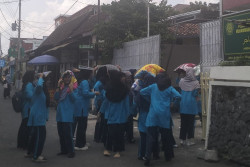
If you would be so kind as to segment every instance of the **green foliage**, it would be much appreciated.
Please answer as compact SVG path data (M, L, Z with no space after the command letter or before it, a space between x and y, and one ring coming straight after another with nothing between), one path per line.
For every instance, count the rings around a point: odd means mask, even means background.
M126 42L146 37L147 35L147 5L149 5L150 11L150 36L160 34L162 41L166 41L170 36L167 29L168 25L167 21L167 17L171 15L175 14L170 5L167 5L167 1L163 0L159 5L152 3L145 3L145 0L121 0L117 2L113 2L108 5L102 5L102 11L110 16L108 20L99 24L96 28L95 32L99 39L104 41L102 44L102 55L103 59L107 59L112 60L113 48L120 48L124 42ZM148 1L151 2L151 0Z
M197 10L204 10L208 9L209 6L208 5L206 2L198 1L193 2L195 3L191 2L190 3L189 5L191 5L183 11L185 12L189 12Z

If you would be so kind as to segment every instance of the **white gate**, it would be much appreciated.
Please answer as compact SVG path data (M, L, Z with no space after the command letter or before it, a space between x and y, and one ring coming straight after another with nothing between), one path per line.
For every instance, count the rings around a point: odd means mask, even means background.
M119 65L120 65L123 70L136 69L138 69L142 67L147 64L160 64L160 35L155 35L157 36L152 36L148 38L145 38L129 42L124 43L122 49L115 49L114 51L114 55L113 59L112 64Z

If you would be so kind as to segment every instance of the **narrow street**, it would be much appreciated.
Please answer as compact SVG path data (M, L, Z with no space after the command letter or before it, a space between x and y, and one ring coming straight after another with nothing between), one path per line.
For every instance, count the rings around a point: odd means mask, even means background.
M48 161L42 164L36 164L29 159L24 158L25 151L16 149L16 141L18 129L21 121L21 117L19 113L15 113L12 108L11 99L4 100L2 96L3 92L2 85L0 88L0 127L0 161L2 167L30 167L36 165L51 167L57 166L64 167L69 166L76 167L81 166L90 167L99 167L101 166L108 167L112 166L117 167L131 167L144 166L142 161L137 160L137 146L139 138L135 122L135 130L134 132L136 140L135 144L126 144L126 150L119 159L115 159L112 157L105 157L102 155L103 151L103 144L93 142L93 138L94 128L96 120L94 119L89 119L88 123L87 140L90 144L89 150L85 151L76 151L76 157L72 159L65 157L56 155L59 151L59 143L55 118L56 116L56 111L52 108L50 109L49 120L47 124L47 136L44 148L43 155L47 157ZM170 162L165 162L162 152L160 160L152 161L152 166L165 166L178 167L182 166L189 167L227 167L238 167L239 165L226 161L221 161L218 163L209 163L196 158L197 150L205 144L200 140L201 136L201 127L199 121L197 121L196 130L196 145L189 147L180 147L175 149L175 158ZM179 132L179 123L178 114L174 114L175 125L174 130L177 143L179 143L177 136Z

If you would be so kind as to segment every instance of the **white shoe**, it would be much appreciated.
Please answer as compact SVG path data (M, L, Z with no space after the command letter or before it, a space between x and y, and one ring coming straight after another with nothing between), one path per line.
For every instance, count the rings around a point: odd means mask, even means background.
M77 151L84 151L88 150L88 146L84 146L84 147L79 148L81 147L75 147L73 148Z
M187 141L187 146L190 146L195 145L195 142L193 142L190 140Z
M180 143L180 145L186 145L186 140L181 140Z

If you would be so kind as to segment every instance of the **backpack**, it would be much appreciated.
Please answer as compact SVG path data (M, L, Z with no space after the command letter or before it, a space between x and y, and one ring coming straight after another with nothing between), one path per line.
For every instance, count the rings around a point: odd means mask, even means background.
M14 111L18 113L21 112L22 112L23 103L22 105L23 101L22 103L23 99L23 92L22 91L18 91L17 93L16 91L12 98L12 104Z

